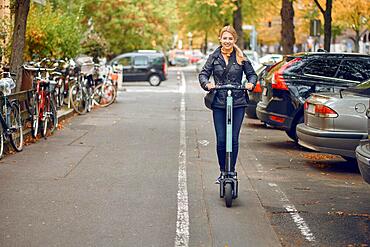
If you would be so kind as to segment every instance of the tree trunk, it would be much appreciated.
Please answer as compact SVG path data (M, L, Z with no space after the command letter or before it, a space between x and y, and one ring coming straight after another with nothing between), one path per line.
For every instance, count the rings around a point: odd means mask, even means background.
M283 49L283 54L289 54L293 53L293 48L295 43L294 24L294 11L293 4L292 0L282 0L281 16L282 22L281 38L281 42Z
M204 45L204 49L203 50L204 54L206 54L208 49L208 31L206 31L205 34Z
M319 0L314 0L314 1L322 14L324 17L324 49L329 52L330 50L331 41L332 29L332 16L331 18L332 12L332 0L326 0L326 9L324 10L323 8L318 1Z
M30 6L30 0L16 0L15 5L15 18L13 35L12 40L12 47L10 63L10 69L12 72L17 74L16 80L17 84L16 90L19 91L21 87L22 81L22 70L20 67L23 63L23 55L25 44L25 37L27 21L28 14Z
M360 36L360 31L358 30L354 31L356 32L356 35L354 41L354 46L355 44L354 48L354 52L357 53L359 52L359 48Z
M324 49L329 52L330 52L331 41L332 31L332 0L327 0L326 3L326 9L324 13Z
M235 12L234 10L233 17L233 26L235 29L238 35L238 39L237 44L239 48L244 49L244 34L242 28L242 0L237 0L236 3L237 8Z

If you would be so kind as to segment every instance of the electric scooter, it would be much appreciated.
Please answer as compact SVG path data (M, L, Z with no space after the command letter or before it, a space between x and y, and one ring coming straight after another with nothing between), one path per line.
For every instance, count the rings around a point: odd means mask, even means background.
M229 84L225 85L217 86L213 90L227 90L226 107L226 167L226 171L222 175L220 181L220 198L225 198L226 207L232 207L232 200L238 198L238 184L237 173L231 171L231 166L232 144L232 131L233 107L233 103L232 90L245 90L245 88L241 86L237 86Z

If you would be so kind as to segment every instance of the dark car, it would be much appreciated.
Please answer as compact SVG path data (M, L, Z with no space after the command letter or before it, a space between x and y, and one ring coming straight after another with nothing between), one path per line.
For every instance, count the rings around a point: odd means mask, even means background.
M318 52L314 53L300 53L285 57L282 62L272 68L266 76L264 82L262 95L262 99L257 105L256 113L259 119L267 124L284 129L290 138L297 142L296 125L304 122L304 112L303 108L305 100L314 92L328 92L332 91L336 88L347 88L358 84L365 81L370 78L370 56L361 54L339 53Z
M246 115L250 118L252 118L257 119L256 110L257 103L261 100L262 96L261 81L264 80L264 77L272 67L275 64L271 63L268 63L270 64L264 64L256 70L256 73L258 77L256 87L252 90L254 91L248 91L248 95L249 99L248 104L246 110ZM246 79L244 74L244 76L244 82Z
M143 52L134 52L121 54L110 61L110 65L111 64L121 65L123 69L123 82L138 81L148 81L151 86L160 86L161 82L167 79L167 65L165 57L163 53L159 52L141 51Z

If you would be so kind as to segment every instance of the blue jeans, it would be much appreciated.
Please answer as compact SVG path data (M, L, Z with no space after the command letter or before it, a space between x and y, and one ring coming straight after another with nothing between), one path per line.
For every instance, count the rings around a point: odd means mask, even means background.
M216 133L217 147L217 152L218 160L221 172L225 171L226 157L226 109L222 109L215 108L213 111L213 115L214 125ZM245 114L245 110L244 106L239 108L233 108L233 114L232 125L233 123L232 132L232 144L231 167L231 171L234 172L235 170L235 166L237 159L239 143L239 135L241 127Z

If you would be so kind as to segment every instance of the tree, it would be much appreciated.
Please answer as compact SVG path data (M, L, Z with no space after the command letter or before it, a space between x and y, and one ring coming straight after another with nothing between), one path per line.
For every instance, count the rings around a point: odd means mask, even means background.
M20 90L22 82L22 71L21 66L23 63L23 53L25 45L25 38L27 22L27 19L30 7L30 0L16 0L13 7L15 16L14 27L12 39L12 47L10 63L10 69L12 72L17 74L16 79L17 84L16 89L18 91Z
M235 1L236 9L233 13L233 26L235 29L238 35L238 39L237 44L241 49L244 49L244 36L242 27L243 23L242 14L242 0L237 0Z
M236 10L236 6L234 0L187 0L179 4L180 13L182 13L182 17L181 26L185 27L185 32L190 31L196 34L201 34L204 38L203 37L204 48L204 52L208 51L207 50L208 39L217 40L219 31L223 25L233 22L232 18L234 10Z
M350 38L354 41L355 47L354 51L359 53L359 42L364 33L368 30L370 23L369 17L370 9L370 2L361 0L353 0L349 2L344 0L339 0L335 2L336 11L334 14L335 20L339 25L340 27L344 28L351 29L355 32L355 36Z
M107 42L110 49L110 55L117 54L138 49L158 49L167 48L171 45L173 28L173 23L177 22L176 7L176 1L170 1L154 0L150 1L138 0L120 0L122 1L110 0L101 1L97 0L90 0L84 7L85 21L91 18L93 19L95 31L99 33Z
M283 50L283 54L289 54L293 53L293 48L295 43L294 24L294 14L293 1L291 0L282 0L281 16L282 22L281 38L281 42Z
M326 0L326 7L325 11L324 9L318 1L319 0L314 0L314 1L322 14L324 18L324 49L329 52L330 50L331 39L332 33L332 0Z
M41 7L34 4L31 4L28 20L26 36L25 58L30 60L34 54L38 55L40 57L65 58L71 58L77 55L81 50L81 41L83 38L83 29L79 16L74 13L65 11L65 9L60 6L58 6L47 3L46 6Z

